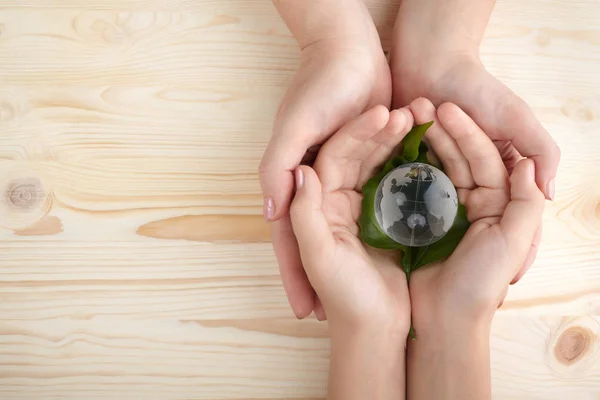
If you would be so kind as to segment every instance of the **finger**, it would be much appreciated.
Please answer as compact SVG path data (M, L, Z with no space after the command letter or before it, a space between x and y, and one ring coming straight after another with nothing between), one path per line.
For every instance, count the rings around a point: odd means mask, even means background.
M553 200L555 195L554 181L561 155L559 148L550 135L543 127L525 102L513 94L514 98L504 109L505 117L501 119L508 122L504 127L504 132L513 136L510 139L517 150L524 156L533 159L536 165L536 181L539 187L545 194L547 198Z
M496 139L511 141L516 149L522 156L533 159L536 165L536 181L538 186L545 194L548 199L554 199L554 179L556 175L561 153L558 146L547 131L543 128L528 104L499 81L488 74L489 78L487 96L468 110L477 122L481 124L485 131Z
M499 154L509 175L513 173L512 172L517 163L523 158L520 154L514 147L511 142L505 141L492 141L498 150Z
M468 193L468 203L466 200L463 204L467 204L467 217L469 221L477 221L486 218L500 218L504 213L507 205L510 201L510 195L509 190L502 190L492 189L485 187L479 187L474 190L470 190ZM459 199L461 198L461 194L459 191Z
M324 283L321 278L323 274L323 269L329 267L331 263L331 254L335 248L335 241L326 218L322 210L322 191L321 184L314 170L307 166L301 166L296 169L296 194L290 207L290 213L293 229L296 236L302 260L307 276L318 294Z
M425 136L433 151L436 154L443 166L444 171L456 187L461 188L471 189L475 187L470 167L468 161L462 153L454 139L447 133L438 119L434 105L428 100L424 98L418 98L411 103L410 107L415 119L415 124L423 124L433 120L434 124L426 132Z
M437 114L440 121L445 129L456 142L469 163L474 180L477 185L497 189L506 188L508 183L508 175L499 153L496 147L490 139L468 115L457 106L451 103L443 103L438 109Z
M299 130L289 129L287 134L274 135L269 143L261 161L259 168L259 174L260 182L264 198L264 204L263 208L264 218L268 221L275 221L287 215L294 188L294 179L293 172L296 166L300 164L310 144L306 142L308 135L300 134Z
M504 215L500 221L500 225L507 248L507 252L515 259L520 261L516 264L520 268L524 263L541 221L544 205L544 196L535 184L535 172L534 161L525 159L518 163L510 179L511 187L511 201L507 206ZM518 269L512 271L511 280L516 274Z
M372 139L378 145L372 152L361 164L359 177L355 190L360 192L365 182L373 176L391 156L396 148L412 127L414 122L413 115L407 107L400 109L391 111L387 125Z
M327 320L327 317L324 309L319 297L317 296L315 297L315 301L314 310L315 316L319 321L323 321Z
M292 227L291 221L289 215L273 223L272 226L272 240L275 253L278 262L282 283L291 307L297 318L302 319L308 316L313 311L315 294L303 267L297 242Z
M323 192L327 193L342 189L354 189L359 175L362 161L377 147L377 143L373 140L374 136L385 127L389 119L389 111L383 106L376 106L353 120L343 127L328 140L321 149L315 164L315 170L321 180Z
M511 282L511 285L517 283L527 272L530 269L534 262L538 253L539 245L541 241L542 231L542 226L541 223L535 234L534 239L530 247L529 252L527 256L523 265L517 274Z

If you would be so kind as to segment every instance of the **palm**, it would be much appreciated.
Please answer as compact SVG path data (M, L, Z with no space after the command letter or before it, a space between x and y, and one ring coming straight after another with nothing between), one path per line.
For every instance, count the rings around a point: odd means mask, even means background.
M359 228L357 223L360 213L362 198L361 194L353 190L340 190L323 196L323 211L335 241L334 259L336 268L332 269L332 275L327 279L332 282L342 279L346 286L350 286L355 298L361 299L360 306L358 313L372 316L380 310L384 310L388 308L379 304L383 299L386 306L392 304L394 314L399 318L408 317L410 311L407 285L405 275L397 265L399 254L379 251L364 245L358 237ZM358 175L352 178L358 182Z
M526 262L527 251L535 256L536 239L529 235L519 238L516 234L507 235L507 227L511 222L517 225L522 222L504 218L511 204L511 188L508 175L495 146L469 117L454 105L443 104L436 113L432 103L424 99L419 99L410 104L417 122L434 119L435 123L425 136L442 163L447 174L457 188L460 202L465 205L471 226L457 248L447 260L416 271L411 282L411 300L416 308L440 299L439 293L451 293L452 298L461 304L476 305L500 304L505 297L508 283L516 277L523 265L517 265L517 270L511 263L511 259L519 259L518 253L525 252L521 260ZM510 242L519 241L517 252L509 248ZM535 244L530 248L531 239Z
M357 222L361 212L362 196L360 192L363 185L390 155L413 125L412 115L408 109L389 111L384 106L377 106L351 121L330 138L320 151L314 165L314 171L310 171L321 184L317 195L308 203L317 215L313 224L327 231L322 238L315 239L318 229L314 228L309 235L314 243L309 255L303 252L303 262L311 282L317 293L328 293L327 299L321 298L325 307L346 310L346 317L353 320L387 318L391 312L403 321L409 321L410 309L405 275L397 266L397 256L379 252L364 246L358 237L359 230ZM317 263L326 267L315 268L305 258L313 258L315 254L322 254ZM309 217L296 213L295 231Z

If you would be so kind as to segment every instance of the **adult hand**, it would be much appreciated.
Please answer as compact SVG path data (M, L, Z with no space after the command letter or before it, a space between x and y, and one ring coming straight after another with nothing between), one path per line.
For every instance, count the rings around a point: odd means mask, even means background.
M389 107L391 100L391 77L389 67L381 47L378 35L369 13L362 3L344 0L343 19L344 24L355 27L352 34L345 34L346 28L341 28L335 33L313 41L299 40L302 49L301 64L292 84L282 101L274 122L273 135L259 167L260 181L264 196L264 213L267 220L272 222L272 241L280 269L282 281L292 308L298 318L304 318L314 310L319 319L324 319L325 315L304 271L289 216L289 206L294 190L293 172L297 166L313 156L315 147L323 143L335 132L351 120L377 104ZM291 13L286 21L294 32L296 14ZM297 7L305 6L306 2L294 2Z
M439 105L444 102L452 102L465 111L494 142L509 173L524 156L535 161L537 185L547 198L553 200L555 193L555 178L560 158L560 150L552 138L539 122L530 108L523 100L490 74L484 67L479 58L479 47L494 4L494 0L403 0L395 24L391 63L393 83L393 107L400 107L419 97L424 97ZM516 283L533 264L541 238L541 222L532 244L532 257L528 258L515 279Z
M560 157L560 150L552 138L539 122L530 108L523 100L490 74L484 67L479 58L479 46L493 6L494 0L403 0L394 29L394 40L392 52L393 101L395 107L400 107L419 97L425 97L437 105L450 101L465 111L495 143L501 154L509 173L522 157L532 158L536 166L536 183L549 200L554 198L554 181Z

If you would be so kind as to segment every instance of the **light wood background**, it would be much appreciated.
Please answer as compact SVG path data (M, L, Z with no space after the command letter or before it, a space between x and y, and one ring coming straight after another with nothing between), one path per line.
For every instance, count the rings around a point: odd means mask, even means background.
M269 241L268 226L262 222L260 193L256 169L270 132L275 110L299 63L295 42L267 0L0 0L0 399L323 399L328 359L327 327L315 320L295 321L287 304ZM563 158L557 182L557 200L547 207L542 248L534 268L510 293L494 324L492 346L494 399L600 399L600 2L596 0L499 0L482 50L486 66L527 100L562 148ZM368 1L387 48L398 1L372 0Z

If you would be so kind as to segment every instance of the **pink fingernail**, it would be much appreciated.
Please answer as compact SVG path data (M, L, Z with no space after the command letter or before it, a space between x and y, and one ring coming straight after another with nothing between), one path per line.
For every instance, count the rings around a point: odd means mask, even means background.
M555 179L553 178L547 183L546 192L546 193L549 199L553 201L555 196Z
M264 201L264 206L263 208L264 218L268 221L272 220L274 216L275 212L275 207L272 198L265 198Z
M302 188L304 185L304 175L302 170L298 168L295 172L296 181L296 185L298 189Z

